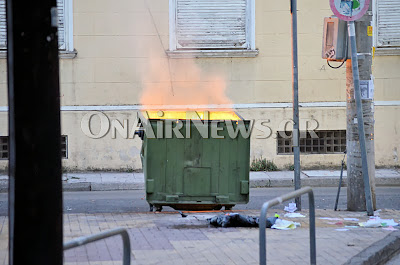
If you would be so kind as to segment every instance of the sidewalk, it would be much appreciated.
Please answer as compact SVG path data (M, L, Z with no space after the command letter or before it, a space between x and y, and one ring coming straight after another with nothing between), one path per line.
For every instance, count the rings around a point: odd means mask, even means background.
M216 228L208 225L206 219L222 212L197 213L187 212L188 218L182 218L179 213L169 212L161 213L99 214L64 214L64 242L80 236L93 234L116 227L125 227L129 232L131 243L132 264L169 264L173 265L186 264L196 265L201 264L259 264L259 228ZM316 210L316 222L317 264L342 264L372 244L386 237L391 232L380 228L350 228L346 231L336 231L345 226L357 225L357 221L347 221L342 218L358 218L360 222L368 219L365 213L358 213L341 211L337 212L330 210ZM302 211L306 218L282 218L302 223L301 227L291 230L281 230L267 229L267 264L309 264L309 230L308 211ZM112 238L69 250L64 252L66 265L101 265L122 264L122 240L118 235ZM0 217L0 264L8 264L8 217ZM393 218L397 223L400 218L400 211L388 210L382 210L380 214L381 218ZM259 211L240 211L245 215L259 216ZM341 221L323 220L318 217L326 217L339 218ZM275 211L271 210L268 216L273 216ZM285 215L282 211L278 210L278 214Z
M63 187L64 191L100 191L123 190L131 190L144 189L144 177L143 173L129 173L97 172L90 172L88 173L67 173L63 174ZM276 171L274 172L250 172L250 188L263 187L293 187L293 171ZM326 170L306 170L301 172L302 186L321 187L337 187L339 182L340 171ZM400 186L400 171L396 169L376 169L376 186ZM8 175L0 175L0 192L7 192L8 188ZM343 186L346 186L347 172L343 171Z

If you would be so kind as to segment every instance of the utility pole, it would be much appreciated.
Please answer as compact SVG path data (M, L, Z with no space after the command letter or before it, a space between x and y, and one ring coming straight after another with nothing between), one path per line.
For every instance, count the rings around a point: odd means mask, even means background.
M62 213L61 152L59 73L57 23L58 25L56 0L29 1L23 0L7 0L6 4L7 14L7 54L9 121L9 141L10 145L9 174L9 265L23 264L60 265L64 262L62 244L63 236Z
M366 211L366 201L365 190L362 166L362 157L360 145L359 133L357 120L357 110L354 91L352 64L352 60L347 60L346 67L346 80L347 110L346 112L347 132L347 208L351 211ZM357 46L359 74L360 80L371 80L372 50L372 36L368 36L368 26L371 26L372 17L371 4L367 13L355 22L355 33ZM369 182L370 184L373 208L376 209L375 182L375 161L374 138L374 110L373 99L361 99L364 124L365 139L367 154Z

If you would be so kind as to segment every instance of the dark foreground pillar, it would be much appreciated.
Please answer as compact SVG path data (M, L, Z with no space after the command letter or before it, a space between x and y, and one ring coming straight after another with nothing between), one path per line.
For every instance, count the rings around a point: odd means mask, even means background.
M9 173L10 177L9 192L9 264L14 265L19 264L62 265L62 195L61 172L59 74L57 28L56 7L56 0L25 1L21 0L7 0L8 82L10 153Z

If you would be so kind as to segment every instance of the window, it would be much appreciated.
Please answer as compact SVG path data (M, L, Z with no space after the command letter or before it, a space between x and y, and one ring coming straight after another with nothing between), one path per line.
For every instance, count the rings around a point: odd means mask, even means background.
M66 135L62 135L61 138L61 158L66 158L64 159L68 158L68 137Z
M9 158L9 137L7 136L0 136L0 160L8 160ZM64 135L62 135L61 138L61 158L68 158L68 137Z
M300 152L307 154L320 154L343 153L346 149L346 130L334 130L324 131L314 131L318 138L313 138L311 134L308 132L304 135L300 134L300 138L299 142L300 146ZM277 154L293 154L293 149L291 136L291 132L277 132Z
M253 57L259 53L255 48L255 0L232 0L228 1L224 0L170 0L170 51L168 51L169 56L174 57L184 57L188 56L197 57Z
M73 51L72 30L72 0L57 0L58 20L58 24L59 48L61 52L64 51L64 52ZM6 39L7 39L6 34L7 33L6 28L6 10L5 6L6 0L0 0L0 50L5 50L7 46Z
M5 1L7 0L0 0L0 49L5 49L6 47L6 12Z
M399 18L400 10L400 0L376 0L374 4L374 25L375 23L374 32L374 45L376 49L377 54L394 55L400 55L400 22Z
M0 160L4 159L8 159L9 155L8 146L8 137L6 136L0 136Z

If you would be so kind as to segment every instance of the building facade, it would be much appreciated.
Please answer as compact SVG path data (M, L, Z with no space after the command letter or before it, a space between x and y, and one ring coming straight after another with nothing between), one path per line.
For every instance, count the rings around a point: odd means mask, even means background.
M142 141L137 137L132 139L137 111L143 107L172 108L232 108L246 119L262 121L269 129L264 132L266 137L261 137L262 131L251 135L251 159L263 157L273 161L282 169L292 165L291 141L280 136L277 132L289 130L292 116L291 15L288 1L257 0L205 1L201 3L190 0L58 0L62 118L63 165L66 170L141 170L140 150ZM328 1L305 1L298 1L299 77L300 116L302 128L315 129L319 138L301 140L301 164L305 167L339 166L346 143L346 87L345 66L336 70L329 68L321 56L323 18L332 15ZM374 19L373 32L375 51L373 62L376 166L384 167L399 166L400 135L400 26L394 16L400 12L400 1L377 0L372 2ZM5 18L5 0L0 0L0 169L5 170L8 166L7 81Z

